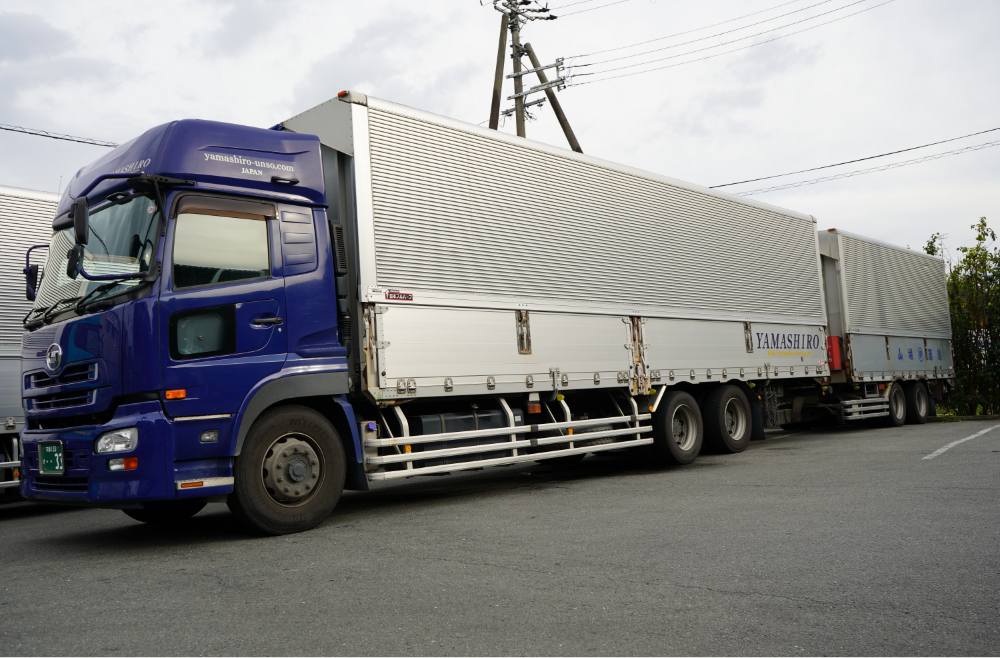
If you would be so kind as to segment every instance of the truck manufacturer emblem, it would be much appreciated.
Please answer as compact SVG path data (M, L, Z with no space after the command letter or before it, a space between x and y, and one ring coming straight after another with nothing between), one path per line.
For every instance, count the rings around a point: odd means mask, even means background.
M58 343L53 343L48 349L46 353L46 366L48 370L53 372L59 368L62 360L62 349Z
M405 293L393 291L386 291L385 294L385 300L404 301L413 301L413 293Z

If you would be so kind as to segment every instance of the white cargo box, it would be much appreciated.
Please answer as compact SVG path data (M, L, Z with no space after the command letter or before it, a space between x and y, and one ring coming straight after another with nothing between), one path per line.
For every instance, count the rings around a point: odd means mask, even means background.
M378 388L410 396L431 385L440 394L446 378L457 391L465 381L487 390L525 390L527 377L548 379L555 368L568 386L618 386L645 370L677 371L674 378L705 381L722 375L752 378L767 365L780 366L783 377L823 364L826 322L814 218L809 216L350 92L344 99L329 101L281 124L292 131L315 134L328 146L353 157L361 302L374 305L366 321L378 350ZM532 354L517 351L515 311L530 311ZM754 331L788 338L772 352L750 348ZM630 318L642 318L643 345L637 346Z
M887 381L901 376L905 378L949 378L954 376L951 348L951 328L944 259L839 230L819 231L821 254L825 257L823 262L831 333L845 338L845 351L854 379Z
M23 412L21 404L20 369L21 338L24 332L22 321L33 305L25 296L25 278L23 272L26 251L31 245L48 244L52 237L52 223L59 198L57 194L0 186L0 289L0 424L0 433L19 431L23 425ZM44 249L34 252L32 262L41 266L47 253ZM8 418L14 418L13 428L9 428Z

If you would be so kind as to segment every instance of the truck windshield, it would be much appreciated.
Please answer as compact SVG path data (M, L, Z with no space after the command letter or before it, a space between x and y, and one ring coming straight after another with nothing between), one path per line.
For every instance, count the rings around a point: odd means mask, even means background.
M137 196L118 204L111 204L91 212L89 244L84 249L83 269L91 275L128 274L148 271L154 256L156 237L156 205L154 199L144 196ZM106 281L88 281L81 276L74 280L66 276L68 251L74 246L73 228L54 233L33 308L28 319L35 318L61 300L50 312L55 313L71 308L80 298L104 284L108 288L89 297L88 302L116 295L142 282L138 280L130 280L111 285Z

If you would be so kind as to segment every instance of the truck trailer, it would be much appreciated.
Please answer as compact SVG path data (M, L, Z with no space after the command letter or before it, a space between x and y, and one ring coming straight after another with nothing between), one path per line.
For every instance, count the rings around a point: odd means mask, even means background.
M0 271L0 420L4 421L0 435L0 499L18 495L20 459L18 434L23 429L24 421L21 399L20 372L21 340L24 330L22 324L32 305L25 297L23 267L26 250L35 245L47 245L52 236L51 223L60 197L53 193L0 186L0 263L4 263Z
M735 454L763 435L762 399L775 400L782 423L926 420L931 395L942 397L954 381L950 354L943 262L839 232L818 231L814 217L350 92L267 129L188 119L158 126L79 171L60 200L44 278L27 282L37 301L25 322L21 379L25 415L22 494L34 500L118 508L140 522L176 522L223 501L245 525L275 535L314 527L330 514L345 488L365 491L372 482L543 460L567 463L607 450L641 449L657 464L690 464L703 449ZM935 350L934 369L872 367L871 346L883 335L887 348ZM883 313L886 293L934 306L933 312Z

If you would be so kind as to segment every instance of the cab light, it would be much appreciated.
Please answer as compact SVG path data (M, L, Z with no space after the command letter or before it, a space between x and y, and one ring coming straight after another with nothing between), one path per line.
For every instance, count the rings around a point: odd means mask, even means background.
M349 92L345 90L343 91L338 92L337 97L340 98L345 96L348 95Z
M405 448L405 453L411 453L412 449L411 445L405 445L404 450Z
M165 393L165 398L168 400L177 400L186 398L186 389L177 389L173 390L167 390Z
M204 481L197 481L195 482L185 482L180 484L181 489L191 488L195 488L204 486Z
M528 412L530 414L537 414L541 413L541 403L533 403L529 402L527 406Z
M125 428L105 433L98 437L95 446L95 453L108 453L128 451L134 450L137 446L138 442L138 432L136 427Z
M108 470L113 471L121 471L136 470L138 467L138 461L137 457L128 457L124 458L109 459L108 463Z
M573 428L569 428L568 431L568 435L572 435L573 433Z

